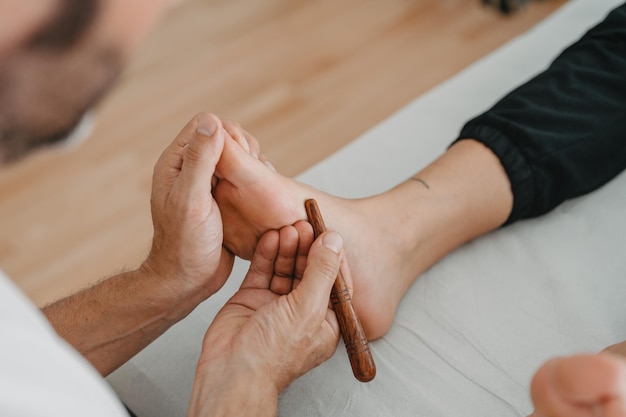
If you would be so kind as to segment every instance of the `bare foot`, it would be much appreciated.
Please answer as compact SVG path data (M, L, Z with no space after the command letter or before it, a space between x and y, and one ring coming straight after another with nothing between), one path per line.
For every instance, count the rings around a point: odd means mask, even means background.
M275 229L306 219L304 201L310 197L317 200L328 227L342 234L353 283L353 303L369 339L379 338L388 331L400 301L410 286L421 273L458 246L500 226L509 215L512 205L512 195L508 178L496 156L482 144L471 140L460 141L448 149L442 156L420 171L419 177L409 179L390 190L367 198L350 200L333 196L279 174L265 164L263 156L255 157L239 144L245 141L254 144L247 149L258 149L255 139L249 133L229 132L240 141L226 140L217 172L222 178L214 191L223 217L225 246L241 258L250 259L259 238L266 230ZM226 129L241 129L237 126L226 125Z
M626 417L626 361L621 357L606 352L598 355L580 355L550 360L541 367L534 376L531 386L531 394L536 411L530 417Z
M251 155L234 141L227 139L218 170L221 179L214 192L223 217L225 246L235 254L245 259L250 259L259 239L265 231L292 224L300 220L307 220L303 202L310 197L316 199L324 216L327 227L341 233L345 241L345 250L353 282L353 303L369 338L374 339L383 336L390 327L400 300L410 285L421 271L415 271L403 258L402 240L395 223L400 220L388 215L391 211L386 199L374 197L357 200L349 200L330 195L314 188L279 174ZM418 191L422 186L416 183L408 185Z

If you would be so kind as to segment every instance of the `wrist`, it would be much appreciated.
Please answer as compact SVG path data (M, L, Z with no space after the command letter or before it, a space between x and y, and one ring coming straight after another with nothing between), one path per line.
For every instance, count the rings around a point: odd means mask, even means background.
M279 391L267 372L261 372L253 370L243 361L216 361L212 363L200 362L197 370L188 413L188 417L201 416L224 417L228 416L251 415L262 417L276 416Z
M138 277L149 285L154 293L155 302L163 308L163 314L166 319L174 323L180 321L190 313L202 302L211 296L212 294L208 292L207 287L199 288L189 285L188 280L167 269L152 261L149 256L139 267L136 271Z

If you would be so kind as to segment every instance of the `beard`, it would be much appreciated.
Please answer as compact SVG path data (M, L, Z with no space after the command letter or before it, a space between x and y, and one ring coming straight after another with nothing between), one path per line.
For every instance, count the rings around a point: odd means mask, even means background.
M121 54L114 49L84 44L66 50L55 50L35 48L17 51L6 59L0 66L0 163L14 162L39 149L64 143L84 117L110 88L118 77L122 69Z

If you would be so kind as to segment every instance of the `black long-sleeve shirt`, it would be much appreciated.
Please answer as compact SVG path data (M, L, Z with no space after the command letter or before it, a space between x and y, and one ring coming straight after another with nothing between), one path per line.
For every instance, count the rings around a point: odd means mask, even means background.
M486 112L470 121L464 126L457 140L472 138L484 143L499 157L510 180L514 197L513 208L507 223L544 214L567 199L582 195L601 186L619 174L626 166L626 3L615 9L600 23L587 32L582 38L562 52L546 70L507 95Z

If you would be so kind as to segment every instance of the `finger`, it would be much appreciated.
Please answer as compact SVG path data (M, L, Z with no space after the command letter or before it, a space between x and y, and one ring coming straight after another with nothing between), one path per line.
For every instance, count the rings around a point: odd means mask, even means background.
M274 275L270 284L270 290L275 293L282 295L288 294L292 290L293 276L296 259L299 238L297 230L292 226L285 226L279 230L279 245L278 254L274 266Z
M197 117L194 117L179 133L166 149L162 153L155 165L153 177L153 188L162 187L170 188L179 175L183 162L183 157L185 153L185 148L193 136L197 126ZM153 193L153 195L164 195L165 193Z
M312 311L323 311L327 310L331 290L337 276L342 255L343 240L337 232L331 231L327 231L320 236L313 244L309 252L307 265L301 281L296 290L291 294L296 294L297 300L296 304L301 306L303 314L307 314Z
M220 159L224 145L224 135L220 120L214 115L202 113L196 116L196 128L186 145L183 157L183 163L181 168L180 177L181 187L186 190L192 197L198 193L204 193L208 190L210 191L213 177L217 163Z
M254 288L268 289L274 273L274 265L278 255L279 245L279 233L275 230L269 230L263 234L257 244L256 249L253 255L249 269L241 285L241 289Z
M340 269L350 296L354 295L353 294L353 281L351 276L351 272L348 263L347 259L344 255L341 260Z
M335 312L330 306L327 310L325 320L327 322L334 339L338 342L340 335L340 329L337 317ZM334 353L334 349L332 352ZM336 342L335 347L336 349Z
M206 114L202 113L193 117L185 126L165 150L162 155L161 159L169 165L179 170L182 166L182 158L185 152L186 147L194 136L195 133L198 128L199 117L204 118Z
M299 238L298 247L294 271L294 275L293 290L297 287L303 275L306 265L310 248L314 241L314 233L311 224L307 221L299 221L294 224L294 228L298 231Z

